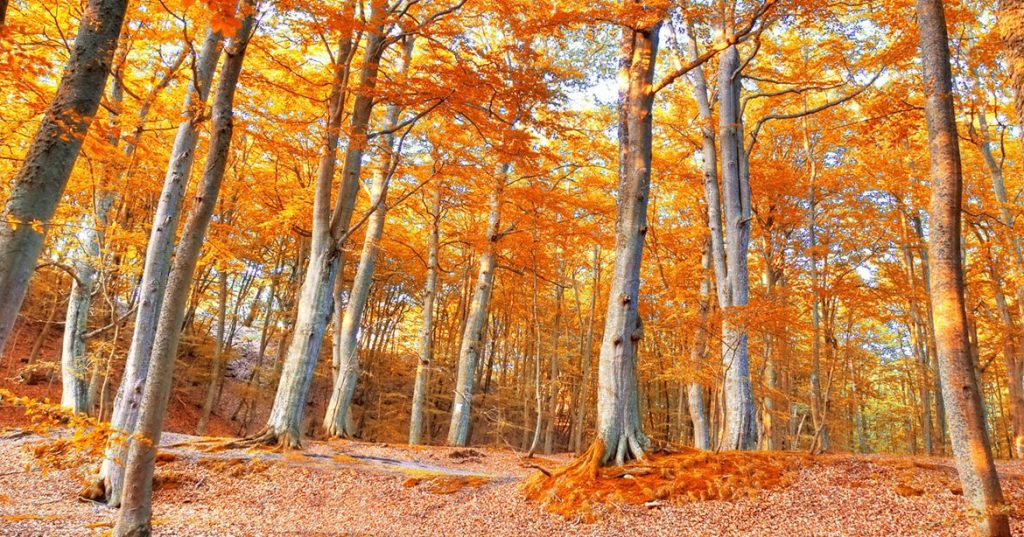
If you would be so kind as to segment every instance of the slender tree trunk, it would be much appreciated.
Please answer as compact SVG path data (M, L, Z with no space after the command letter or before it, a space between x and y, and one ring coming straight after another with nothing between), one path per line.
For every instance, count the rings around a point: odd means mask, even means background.
M932 265L931 295L942 386L952 445L965 498L978 517L975 530L979 535L1010 536L1009 521L985 426L981 399L970 356L965 306L963 263L961 257L961 228L962 174L954 108L952 80L943 0L917 0L916 7L919 28L929 145L932 186L929 255Z
M53 99L14 178L9 197L3 209L0 229L0 285L0 354L4 350L26 292L51 219L62 196L86 134L98 108L108 77L127 7L127 0L89 0L86 4L72 50Z
M555 448L555 425L557 421L560 385L559 380L559 367L558 362L560 355L559 347L562 311L562 302L564 294L564 287L556 284L556 312L552 332L552 344L549 383L549 401L548 420L545 432L544 449L544 454L551 454ZM564 260L560 265L559 277L564 271Z
M162 304L173 252L173 243L181 210L181 204L193 166L195 150L199 135L199 124L203 115L214 71L221 52L222 40L221 35L211 30L207 34L204 44L193 70L195 78L186 97L182 113L183 120L179 125L150 235L139 293L140 297L135 324L121 383L115 398L111 424L116 434L111 437L99 475L101 485L98 490L112 507L119 505L124 472L123 462L128 454L123 435L128 434L135 429L145 383L148 375L158 315Z
M376 172L373 182L371 196L371 213L367 221L367 227L359 263L343 317L342 330L334 335L340 343L340 367L324 420L323 426L329 436L350 436L354 431L346 429L346 420L360 372L358 353L358 332L368 298L380 248L379 243L383 233L388 208L386 198L390 181L400 156L395 153L393 132L398 125L401 108L393 103L387 107L383 124L382 150L380 167ZM414 40L406 37L401 64L397 69L397 77L403 76L408 69L412 54Z
M341 45L334 66L334 75L328 109L327 127L318 166L309 259L299 294L297 312L289 345L283 362L278 386L267 425L253 440L261 442L280 444L289 447L299 447L301 443L303 418L314 371L319 360L323 339L334 303L331 287L339 270L338 253L331 232L330 198L337 158L337 150L354 37L346 36ZM346 4L346 17L353 16L352 5ZM357 96L356 111L362 101ZM349 146L354 143L350 137ZM356 121L355 111L352 121Z
M579 454L583 452L583 445L582 438L587 407L590 399L590 388L592 384L591 376L591 366L593 346L594 326L598 295L600 291L601 267L600 246L595 246L593 256L593 278L591 288L591 297L587 322L587 330L584 343L581 371L581 394L575 409L575 420L573 430L573 450Z
M223 359L226 318L228 286L226 272L220 270L219 283L218 312L215 348L211 366L211 376L198 424L195 433L200 436L205 435L217 392L217 380L221 374L221 364Z
M423 322L420 332L420 353L415 380L410 421L409 444L418 444L422 441L423 427L423 413L430 379L433 350L434 313L437 290L438 264L441 209L441 190L439 186L434 189L430 214L431 218L431 230L428 241L428 254L427 273L422 305L423 315Z
M690 368L695 372L700 370L706 357L706 345L709 315L710 311L710 288L711 284L710 261L710 239L706 242L702 257L702 267L704 272L699 289L699 310L698 325L691 352ZM690 382L687 387L687 400L690 418L693 428L693 444L695 448L705 450L710 449L709 427L704 397L704 387L698 382Z
M623 28L620 47L619 70L619 179L615 236L615 253L604 332L600 353L597 411L597 435L604 449L600 462L620 464L629 459L642 458L649 443L641 428L637 385L636 350L642 337L642 326L638 311L641 259L647 228L647 207L649 199L652 153L652 112L654 96L650 91L658 52L660 21L647 28Z
M153 357L136 430L141 440L131 440L126 467L124 495L114 533L118 537L151 535L152 483L156 457L172 385L173 369L192 280L225 173L233 131L233 100L248 43L253 30L255 5L248 2L241 6L246 12L236 35L226 48L226 55L214 100L209 150L202 179L196 197L196 204L184 227L162 306L153 349Z
M85 412L89 409L92 389L84 385L89 365L86 355L86 335L89 311L97 273L100 269L101 246L109 219L109 213L117 196L116 187L122 184L121 180L128 172L127 167L117 170L115 184L108 184L96 193L93 210L85 213L81 219L81 230L78 236L78 248L73 250L74 259L72 264L76 278L73 280L66 314L62 351L62 406L76 412ZM130 160L138 145L146 119L156 98L170 83L185 59L185 48L174 60L144 99L137 114L136 126L124 145L123 155ZM120 72L111 79L110 99L113 103L110 108L111 122L116 125L124 94ZM108 140L112 148L116 148L120 141L120 128L116 128ZM124 60L122 52L117 62L117 72L123 66ZM97 362L92 369L97 372L100 366Z
M511 168L511 164L504 164L495 179L496 183L489 197L489 211L486 232L486 247L480 258L475 288L466 318L462 336L458 362L458 370L451 421L448 432L447 443L453 446L465 446L469 439L469 433L475 371L483 346L482 336L494 282L494 274L497 258L497 243L503 235L499 230L502 193L507 176Z

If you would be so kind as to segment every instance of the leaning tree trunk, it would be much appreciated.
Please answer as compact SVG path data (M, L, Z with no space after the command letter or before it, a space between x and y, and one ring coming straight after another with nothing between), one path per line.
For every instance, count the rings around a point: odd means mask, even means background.
M340 360L335 383L323 423L326 434L333 436L350 436L353 432L346 427L349 410L360 372L358 353L358 334L366 304L369 296L387 213L387 193L390 181L400 156L395 154L394 141L394 131L398 125L400 106L391 104L387 108L383 124L382 151L380 167L376 172L371 189L371 213L368 218L364 242L358 266L343 316L342 330L334 335L340 344L338 351ZM399 78L407 71L412 53L414 40L407 37L401 65L397 68Z
M647 209L650 188L652 153L652 112L654 96L651 90L658 48L660 21L648 28L623 28L619 62L619 177L614 255L604 333L599 358L597 416L597 438L604 448L600 462L621 464L628 459L642 458L649 442L642 430L639 409L636 356L642 333L638 309L641 259L647 228Z
M173 252L173 242L180 216L182 199L190 177L199 135L199 124L203 115L215 67L220 56L222 40L220 34L212 30L208 32L194 71L194 78L182 110L183 121L179 125L150 235L139 293L139 304L136 314L135 324L122 378L114 403L111 424L116 433L110 439L100 471L98 487L89 494L91 499L105 498L109 506L119 506L124 473L123 461L128 453L124 437L135 429L144 387L148 373L158 317L165 290Z
M428 241L428 251L427 272L422 306L423 314L423 322L420 333L420 354L415 379L410 420L409 444L415 445L421 443L423 431L423 409L425 405L429 382L433 347L434 306L437 293L437 286L441 207L441 188L434 188L433 200L430 212L431 220L431 230Z
M468 443L473 392L473 384L477 362L483 350L482 336L494 281L497 257L497 243L503 234L499 231L500 221L501 198L506 178L512 166L505 164L495 179L497 183L490 194L488 220L486 231L486 249L481 255L474 293L465 321L458 362L458 369L451 420L446 443L453 446L464 446Z
M977 518L975 530L979 535L1010 536L1009 521L985 426L982 403L970 353L965 306L963 263L961 257L961 229L962 173L954 107L954 98L943 0L917 0L916 7L920 37L932 184L929 256L931 263L931 296L942 387L951 442L965 496Z
M4 349L22 303L51 219L62 196L86 134L98 108L106 83L128 4L127 0L89 0L86 5L72 50L54 97L42 120L19 170L14 179L10 195L3 209L0 227L0 311L0 354Z
M722 322L722 357L725 374L723 390L724 394L725 430L719 448L729 450L753 450L757 443L757 428L749 368L749 357L746 328L737 316L747 306L749 286L747 260L750 226L749 184L745 183L747 176L742 168L744 161L741 124L739 56L736 46L731 46L722 53L719 66L720 128L722 191L726 245L726 276L725 283L728 288L728 307Z
M114 536L147 536L151 534L152 484L156 456L172 385L174 365L188 298L196 266L215 207L227 164L233 130L233 100L246 50L254 25L254 4L246 3L240 8L247 11L235 36L226 48L226 55L214 100L210 144L202 181L196 195L196 204L184 227L162 305L153 348L150 372L146 381L143 402L135 432L140 438L131 440L126 467L124 493Z

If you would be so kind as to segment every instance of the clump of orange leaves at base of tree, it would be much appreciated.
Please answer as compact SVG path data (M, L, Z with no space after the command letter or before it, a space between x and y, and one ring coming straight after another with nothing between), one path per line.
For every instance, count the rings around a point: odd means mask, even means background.
M653 453L624 465L603 467L600 463L605 448L599 439L583 454L567 466L551 471L542 471L530 476L521 487L526 497L541 504L544 509L568 519L589 522L595 521L602 506L617 504L642 504L654 507L673 502L720 500L733 500L756 495L757 491L784 488L792 483L800 462L809 456L796 453L740 452L715 452L686 448L668 453Z

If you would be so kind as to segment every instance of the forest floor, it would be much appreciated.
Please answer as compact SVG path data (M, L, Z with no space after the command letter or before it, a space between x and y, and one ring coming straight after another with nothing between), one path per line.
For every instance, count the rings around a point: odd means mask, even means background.
M952 462L941 458L829 455L817 457L790 456L799 461L786 485L723 502L668 498L665 502L606 504L589 523L561 517L526 499L520 487L537 466L551 470L570 461L567 455L526 459L513 451L482 448L413 447L345 441L309 442L305 450L282 453L260 450L208 449L218 441L170 433L165 438L156 478L154 525L156 535L697 535L818 536L969 535L969 527ZM45 469L31 449L47 439L9 431L0 436L0 535L102 535L111 529L117 511L76 498L88 468ZM1014 513L1013 532L1024 536L1024 464L1001 461L1000 470Z
M732 500L704 500L645 488L667 470L636 466L602 481L603 490L630 489L634 494L597 502L575 517L553 514L547 506L528 499L522 487L529 478L570 463L569 454L529 458L509 449L422 447L349 441L308 441L304 451L281 452L219 448L228 438L199 438L181 434L193 428L198 412L192 388L174 395L157 470L154 504L155 535L377 535L384 536L475 535L513 536L598 535L900 536L969 536L970 524L951 459L931 457L775 454L749 457L741 471L759 473L762 467L774 467L784 474L769 487L737 488ZM76 498L96 463L49 448L61 431L51 431L46 439L31 431L23 410L0 403L0 536L80 536L109 534L117 511ZM0 361L0 387L38 399L59 400L60 379L28 386L13 380L22 365L11 357L23 355L32 338L20 338L5 364ZM713 496L721 496L722 478L730 476L729 455L691 454L670 469L688 479L704 471ZM1024 536L1024 462L1000 461L999 468L1010 507L1014 534ZM236 426L215 416L210 433L230 437ZM55 360L60 338L51 338L40 353L42 362Z

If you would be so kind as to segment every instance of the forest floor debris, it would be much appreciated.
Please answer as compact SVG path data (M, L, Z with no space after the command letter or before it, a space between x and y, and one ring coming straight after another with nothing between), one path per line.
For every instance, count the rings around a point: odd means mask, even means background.
M970 534L962 498L954 489L958 483L952 461L944 458L836 455L810 457L800 454L745 454L734 457L689 451L653 457L662 464L638 463L621 470L599 470L614 480L634 480L629 490L640 495L633 501L593 501L594 515L589 523L550 512L523 494L524 483L540 480L544 474L527 466L536 462L508 450L474 447L479 457L453 457L454 448L401 446L341 440L307 443L306 449L293 455L256 450L211 452L180 446L195 438L169 433L164 442L180 444L163 452L157 472L158 486L155 495L155 535L271 535L346 534L396 536L459 535L523 536L528 535L659 535L796 536L811 535L886 536L901 535L958 536ZM54 535L59 536L101 535L109 530L117 513L100 505L76 500L81 472L63 468L45 470L37 465L31 447L42 439L34 435L11 436L8 431L0 439L0 536ZM677 486L699 491L697 473L725 470L734 465L748 476L732 481L737 491L731 498L682 501L658 498L659 490L650 486L675 472L694 478ZM1013 532L1024 536L1024 462L998 463L1011 505ZM544 457L542 467L557 477L573 459L566 455ZM765 483L756 482L755 472L763 472ZM901 494L902 487L915 489L913 494Z

